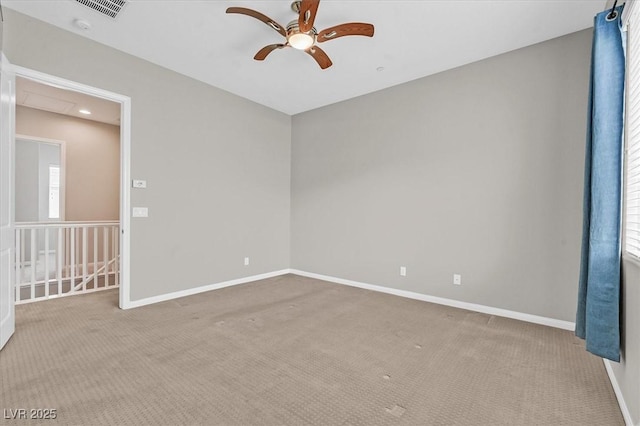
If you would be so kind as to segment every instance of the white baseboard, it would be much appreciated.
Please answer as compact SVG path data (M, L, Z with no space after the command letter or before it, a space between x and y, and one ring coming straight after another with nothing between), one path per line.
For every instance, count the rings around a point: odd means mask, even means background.
M290 273L297 275L350 286L394 295L477 312L509 318L553 327L573 331L576 323L492 307L433 296L402 290L359 282L320 274L293 269L283 269L281 270L203 286L127 302L123 309L134 308L188 296L200 293L251 282L283 275Z
M129 301L121 308L126 309L134 308L175 299L192 295L209 291L237 285L283 275L290 273L290 269L285 269L276 271L227 281L174 292L137 300Z
M618 402L621 411L625 422L626 426L634 426L633 420L625 400L617 379L614 373L612 368L611 361L603 358L603 362ZM639 426L640 423L634 425Z
M409 291L401 290L349 280L314 273L291 269L289 273L331 282L365 289L394 295L463 309L503 317L544 325L571 331L575 330L575 323L561 320L513 311L482 305L465 302L417 293Z

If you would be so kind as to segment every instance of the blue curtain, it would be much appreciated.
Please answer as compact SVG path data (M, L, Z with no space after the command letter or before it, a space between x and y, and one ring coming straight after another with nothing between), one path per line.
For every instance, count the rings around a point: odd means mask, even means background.
M586 148L582 250L579 283L578 307L576 319L576 335L586 341L586 349L593 354L615 361L620 361L620 282L621 238L622 164L625 62L624 39L622 35L620 18L622 6L617 9L617 17L608 20L609 9L595 16L592 51L588 122Z

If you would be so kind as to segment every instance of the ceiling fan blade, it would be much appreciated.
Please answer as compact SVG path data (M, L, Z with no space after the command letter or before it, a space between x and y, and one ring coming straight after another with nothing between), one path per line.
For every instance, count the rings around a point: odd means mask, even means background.
M286 44L272 44L264 47L259 51L258 51L254 57L255 60L261 61L265 59L271 52L277 49L280 49L287 46Z
M321 68L321 69L325 69L332 66L332 62L325 52L317 46L315 45L306 50L306 54L307 53L315 59Z
M300 32L306 32L310 31L313 27L316 15L320 0L302 0L300 6L299 17L298 22Z
M317 42L319 43L345 36L350 36L354 35L372 37L374 34L374 28L373 24L352 22L354 23L347 23L328 28L320 32L317 37Z
M249 16L259 20L263 22L278 32L283 36L286 37L286 30L282 26L272 19L261 13L251 9L239 7L229 7L226 11L226 13L230 13L241 14Z

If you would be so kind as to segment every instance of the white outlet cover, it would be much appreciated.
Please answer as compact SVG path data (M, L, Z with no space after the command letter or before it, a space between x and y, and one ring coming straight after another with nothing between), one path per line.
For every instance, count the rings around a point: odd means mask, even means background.
M247 266L249 265L249 259L250 261L249 257L245 257L244 260L244 265Z
M454 274L453 277L453 284L456 285L461 285L461 275L457 274Z
M145 188L147 187L147 183L146 180L133 180L132 183L132 187L135 188Z
M402 276L406 276L407 272L406 271L406 267L402 266L400 268L400 275Z

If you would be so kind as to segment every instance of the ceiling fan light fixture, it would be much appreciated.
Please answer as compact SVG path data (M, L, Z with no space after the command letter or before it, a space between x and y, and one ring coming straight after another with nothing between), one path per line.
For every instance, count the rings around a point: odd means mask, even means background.
M317 30L314 28L307 32L300 32L298 21L294 20L289 23L286 28L287 40L288 44L292 47L299 50L306 50L315 44L317 34Z
M311 47L315 43L314 37L308 34L302 33L291 34L288 38L288 41L291 46L292 47L299 50L305 50Z

